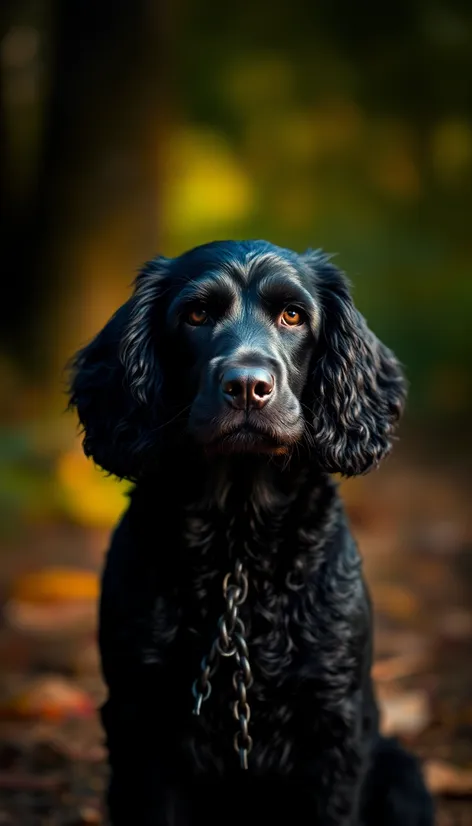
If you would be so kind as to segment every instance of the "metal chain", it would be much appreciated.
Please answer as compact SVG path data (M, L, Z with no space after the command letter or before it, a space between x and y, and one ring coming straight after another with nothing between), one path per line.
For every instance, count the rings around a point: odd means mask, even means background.
M192 692L195 699L195 704L193 713L198 716L201 711L201 707L203 702L209 699L212 689L212 685L210 679L216 672L218 665L218 653L215 639L209 654L203 657L200 665L201 671L199 678L195 680L192 686Z
M253 680L249 659L247 644L245 638L246 632L244 624L239 615L239 608L246 600L248 593L248 580L247 573L243 568L242 563L238 560L233 574L229 573L225 576L223 583L223 595L226 603L225 610L218 621L218 633L214 641L209 654L202 659L200 677L193 682L192 691L195 701L193 713L198 716L201 711L202 703L209 699L212 690L211 679L219 666L219 657L236 658L237 667L233 675L233 685L237 698L233 705L233 715L239 723L239 729L234 736L234 747L239 755L242 769L248 769L248 756L252 748L253 742L248 730L250 718L250 707L247 701L247 690L251 687Z
M252 749L253 741L248 731L248 727L250 719L250 707L247 701L247 690L252 686L253 680L248 655L247 645L243 633L235 635L237 646L236 659L238 666L237 670L233 673L233 686L237 694L237 698L233 707L233 712L235 719L239 722L240 730L235 733L234 742L234 748L238 753L240 758L241 768L248 769L248 756Z

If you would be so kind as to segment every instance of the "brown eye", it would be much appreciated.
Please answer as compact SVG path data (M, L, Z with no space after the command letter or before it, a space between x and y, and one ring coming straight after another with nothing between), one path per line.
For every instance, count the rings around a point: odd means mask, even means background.
M301 311L294 307L288 306L283 312L281 316L281 322L286 326L300 326L304 321Z
M186 320L190 325L195 326L200 326L206 323L208 319L208 315L206 311L201 307L197 307L188 313Z

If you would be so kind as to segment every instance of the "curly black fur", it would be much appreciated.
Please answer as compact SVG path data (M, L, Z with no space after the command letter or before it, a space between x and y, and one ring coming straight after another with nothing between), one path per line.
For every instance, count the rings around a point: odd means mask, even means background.
M109 696L102 710L111 762L110 811L114 826L177 824L305 823L327 826L432 826L432 808L417 763L394 742L381 739L371 680L372 618L359 555L330 472L353 475L369 471L389 452L392 434L404 404L405 384L395 356L377 340L351 301L346 280L320 251L301 256L263 242L218 242L191 251L177 259L158 259L142 271L132 297L75 360L70 397L84 428L84 451L108 472L136 481L129 508L114 533L104 573L100 615L100 649ZM233 745L231 665L224 662L213 681L213 691L199 718L192 715L191 685L211 644L222 607L221 581L237 555L249 570L249 596L242 609L255 681L250 691L252 750L248 772L241 771ZM222 399L221 376L227 363L263 367L275 377L275 391L263 409L236 410ZM299 308L301 320L296 330L284 327L280 314L288 304ZM189 327L189 307L208 307L208 325Z

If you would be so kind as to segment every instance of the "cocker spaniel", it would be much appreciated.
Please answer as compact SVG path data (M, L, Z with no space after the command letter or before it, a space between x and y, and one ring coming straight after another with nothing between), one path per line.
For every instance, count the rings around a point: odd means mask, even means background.
M397 359L373 334L352 301L346 279L320 250L299 254L263 241L230 241L205 244L176 258L156 258L138 275L133 295L74 360L70 397L84 429L84 452L108 472L135 482L128 509L113 534L103 576L99 634L103 673L110 694L101 712L110 756L109 809L114 826L160 826L282 824L321 826L432 826L432 804L416 761L394 741L381 738L371 677L372 615L357 548L331 473L354 476L375 468L387 453L405 400L405 383Z

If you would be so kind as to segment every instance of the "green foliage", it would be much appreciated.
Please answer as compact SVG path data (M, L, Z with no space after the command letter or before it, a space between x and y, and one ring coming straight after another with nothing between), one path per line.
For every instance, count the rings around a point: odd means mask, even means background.
M299 0L289 4L244 4L230 19L213 0L206 0L205 7L189 0L182 15L178 52L178 84L182 126L176 132L187 136L164 189L164 214L171 217L164 225L163 248L173 253L210 239L233 236L263 237L293 247L321 246L339 254L338 260L354 282L356 301L374 329L396 350L406 366L411 383L410 411L439 418L454 410L464 412L472 407L472 390L467 368L472 360L472 340L467 329L472 310L472 238L469 227L472 210L472 113L468 83L472 70L472 8L463 2L450 7L401 2L389 12L367 2L360 7L345 0L308 7ZM182 195L186 188L193 196L191 205Z

